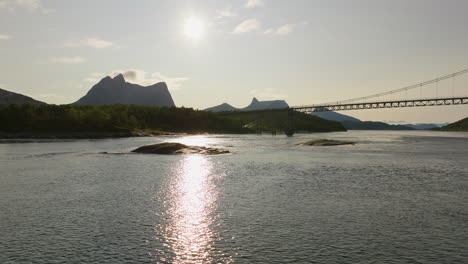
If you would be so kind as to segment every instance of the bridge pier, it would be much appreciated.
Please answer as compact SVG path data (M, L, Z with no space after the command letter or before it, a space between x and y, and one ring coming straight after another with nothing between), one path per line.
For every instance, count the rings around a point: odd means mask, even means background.
M286 131L285 129L285 134L289 137L293 136L295 134L294 123L294 109L292 108L288 108L287 126Z

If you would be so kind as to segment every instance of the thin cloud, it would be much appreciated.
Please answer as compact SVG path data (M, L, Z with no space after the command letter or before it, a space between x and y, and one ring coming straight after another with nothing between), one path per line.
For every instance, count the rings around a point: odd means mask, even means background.
M56 63L69 64L77 64L82 63L86 61L84 58L76 56L72 57L55 57L50 59L50 62Z
M233 32L234 33L238 34L241 33L245 33L259 30L261 26L261 23L256 19L249 19L242 22L238 25L236 27Z
M0 9L8 9L9 11L13 11L16 9L24 9L32 11L35 10L40 10L43 14L47 14L54 13L56 9L53 9L47 8L43 6L41 0L0 0Z
M247 0L244 6L246 8L252 8L264 6L264 1L262 0Z
M218 11L218 16L216 18L217 20L221 20L222 19L236 17L238 14L233 11L229 9L224 10Z
M10 35L4 34L0 34L0 40L8 40L12 38L12 36Z
M110 47L114 44L112 42L94 38L87 38L89 39L85 39L78 41L73 41L65 42L65 44L63 44L67 47L81 47L83 46L90 47L98 49L101 49Z
M257 98L260 98L268 100L272 100L285 99L288 97L286 94L278 93L277 90L268 88L266 89L255 89L250 91L250 94Z
M106 48L111 46L114 44L111 42L107 41L93 38L89 38L83 43L87 46L99 49Z
M170 77L159 72L154 72L156 73L151 74L151 76L154 80L163 81L167 83L169 89L172 90L179 90L185 82L189 80L189 78L187 77Z
M100 80L106 75L102 73L92 73L91 75L84 79L85 82L90 83L94 83L94 84L99 82L99 80Z
M270 28L265 31L264 30L264 34L269 35L287 35L293 32L296 27L296 25L294 24L286 24L281 26L276 29L272 28Z
M36 9L40 7L41 7L41 1L39 0L15 0L16 5L22 8L31 9Z

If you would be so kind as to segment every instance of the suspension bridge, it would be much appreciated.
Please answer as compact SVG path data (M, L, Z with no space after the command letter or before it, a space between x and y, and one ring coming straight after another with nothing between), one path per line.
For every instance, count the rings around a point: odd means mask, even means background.
M308 113L330 111L364 110L369 109L397 108L410 107L435 106L465 105L468 104L468 78L462 81L458 88L457 85L457 80L468 76L468 68L454 73L416 84L397 89L371 95L322 104L305 105L297 106L292 106L288 108L288 127L286 133L292 135L294 132L293 115L295 111ZM383 99L381 98L404 94L401 98ZM410 99L408 93L414 93ZM428 96L427 93L432 93L432 96Z

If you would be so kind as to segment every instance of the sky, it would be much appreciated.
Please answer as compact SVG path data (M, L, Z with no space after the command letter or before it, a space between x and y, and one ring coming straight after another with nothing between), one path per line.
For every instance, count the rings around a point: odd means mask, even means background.
M379 93L411 85L468 68L468 14L468 0L199 0L141 0L137 1L111 0L0 0L0 88L27 95L47 103L64 104L75 102L103 77L123 72L128 82L146 85L161 81L167 82L176 105L202 109L226 102L238 107L246 107L254 97L260 100L284 99L291 105L305 105L336 101ZM341 112L365 120L377 120L398 123L453 122L468 116L468 105ZM425 97L468 96L468 76L462 76L435 85L419 89L383 100Z

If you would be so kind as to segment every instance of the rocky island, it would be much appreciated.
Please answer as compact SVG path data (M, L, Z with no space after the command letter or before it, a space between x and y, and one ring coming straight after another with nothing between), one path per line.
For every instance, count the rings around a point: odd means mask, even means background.
M227 150L223 149L205 147L197 146L190 146L179 143L166 142L157 144L143 146L136 149L131 152L137 153L150 154L176 155L181 154L194 154L211 155L215 155L226 154L231 153Z
M317 139L319 140L314 140L297 144L297 145L304 146L331 146L348 145L352 145L356 144L356 142L346 141L331 140L325 139Z

